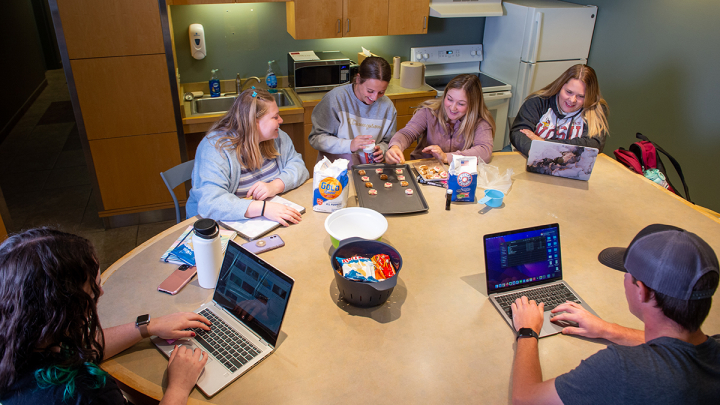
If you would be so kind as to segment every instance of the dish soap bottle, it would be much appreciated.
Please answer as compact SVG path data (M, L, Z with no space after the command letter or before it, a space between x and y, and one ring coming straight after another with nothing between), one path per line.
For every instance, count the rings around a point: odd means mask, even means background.
M220 83L217 74L218 69L212 69L211 74L211 78L209 82L210 92L211 97L219 97L220 95Z
M277 87L277 78L275 74L272 70L271 64L276 61L272 60L268 62L268 68L265 79L267 87L271 89L273 89Z

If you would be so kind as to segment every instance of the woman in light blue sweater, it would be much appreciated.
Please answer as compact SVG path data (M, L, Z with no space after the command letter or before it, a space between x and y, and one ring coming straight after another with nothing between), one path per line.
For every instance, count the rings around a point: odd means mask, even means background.
M240 94L231 108L209 131L197 148L192 178L192 187L186 206L187 217L198 215L216 220L239 220L263 216L287 226L288 222L297 223L302 219L300 213L294 209L281 204L264 201L274 196L302 185L310 177L301 155L296 152L289 136L279 128L283 121L274 98L264 90L249 89Z

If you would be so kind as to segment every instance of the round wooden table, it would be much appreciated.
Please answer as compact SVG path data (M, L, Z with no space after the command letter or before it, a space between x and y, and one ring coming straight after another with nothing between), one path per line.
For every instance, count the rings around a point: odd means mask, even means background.
M488 300L485 284L485 270L482 236L489 233L556 222L560 224L564 278L604 319L639 329L643 324L628 312L623 286L623 275L598 263L597 254L608 246L627 246L636 233L650 223L668 223L696 232L720 253L720 221L694 209L686 202L601 154L589 183L525 172L525 159L517 153L496 153L491 164L514 171L513 186L500 209L473 203L454 203L450 211L444 210L444 188L420 186L430 208L426 213L388 216L389 227L382 240L398 249L405 262L396 288L386 304L366 309L353 307L340 300L330 265L331 241L323 226L328 214L312 212L312 180L283 196L306 207L301 224L277 229L287 246L261 255L296 280L277 349L271 356L209 400L195 389L190 399L215 403L282 403L305 404L332 403L508 403L515 334ZM105 292L98 307L104 327L130 322L143 312L158 316L179 311L191 311L210 298L213 291L200 288L196 279L174 296L157 292L157 287L177 266L158 261L161 255L194 219L189 219L139 246L108 269L102 277ZM157 400L166 386L166 358L147 339L102 364L117 380ZM580 361L605 347L609 342L557 335L540 340L540 356L544 378L552 378L576 367ZM720 306L714 305L704 326L706 334L720 333ZM348 205L355 205L354 195Z

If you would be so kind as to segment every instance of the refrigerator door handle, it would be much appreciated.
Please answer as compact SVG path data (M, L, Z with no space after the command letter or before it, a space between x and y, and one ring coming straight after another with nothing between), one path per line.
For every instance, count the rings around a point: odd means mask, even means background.
M543 19L543 13L539 11L535 13L532 42L531 40L532 47L529 51L527 62L531 63L535 63L537 62L541 32Z
M514 92L509 114L513 117L517 115L519 109L525 100L530 94L531 87L533 82L533 78L535 74L536 64L521 63L521 67L518 76L516 88Z

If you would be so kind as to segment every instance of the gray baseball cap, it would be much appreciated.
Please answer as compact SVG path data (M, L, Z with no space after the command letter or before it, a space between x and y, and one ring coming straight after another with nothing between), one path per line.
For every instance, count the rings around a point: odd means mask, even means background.
M629 273L655 291L682 300L694 300L712 297L717 288L701 291L693 291L698 279L709 272L719 273L717 256L713 250L705 241L695 234L674 226L658 224L654 224L646 227L638 233L627 248L615 247L607 248L600 252L598 259L601 263L611 268Z

